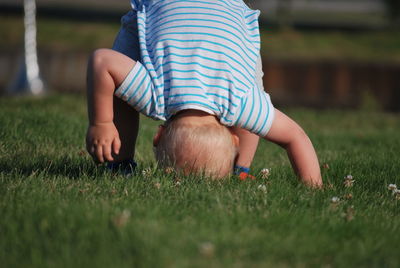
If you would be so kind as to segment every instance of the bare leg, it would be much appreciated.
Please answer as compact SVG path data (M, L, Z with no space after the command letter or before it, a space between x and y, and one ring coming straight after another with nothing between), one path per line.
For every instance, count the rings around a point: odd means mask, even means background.
M250 167L257 149L258 144L259 140L259 136L248 131L249 130L241 129L243 128L234 127L233 130L234 134L236 134L239 138L239 152L238 157L235 164L236 165L248 168Z

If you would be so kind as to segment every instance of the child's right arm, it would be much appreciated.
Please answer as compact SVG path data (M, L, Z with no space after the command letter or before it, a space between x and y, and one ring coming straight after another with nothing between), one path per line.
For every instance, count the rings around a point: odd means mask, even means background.
M89 62L88 67L88 83L87 96L88 104L89 126L87 132L86 140L87 150L96 162L101 163L114 160L113 155L118 155L121 147L121 143L118 131L114 123L113 99L115 87L116 89L125 78L127 74L134 66L135 62L129 58L117 52L107 49L99 49L94 53Z
M323 182L322 181L318 159L311 141L301 127L295 122L277 109L275 109L275 118L271 128L266 137L264 138L277 144L284 148L286 150L294 170L301 180L303 182L307 185L314 187L322 187Z

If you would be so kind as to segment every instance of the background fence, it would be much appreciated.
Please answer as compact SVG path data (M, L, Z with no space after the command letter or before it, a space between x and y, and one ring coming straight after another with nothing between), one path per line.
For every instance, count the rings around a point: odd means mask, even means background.
M264 84L267 91L271 93L274 102L280 105L298 105L316 107L336 107L355 108L361 105L363 94L367 93L373 95L383 109L395 111L400 111L400 64L376 63L367 64L329 61L299 61L293 62L289 60L264 60ZM44 79L49 88L65 92L82 92L85 88L86 65L88 56L87 52L67 52L63 53L41 52L39 61ZM18 67L18 59L22 56L18 53L0 53L0 77L0 85L5 85Z

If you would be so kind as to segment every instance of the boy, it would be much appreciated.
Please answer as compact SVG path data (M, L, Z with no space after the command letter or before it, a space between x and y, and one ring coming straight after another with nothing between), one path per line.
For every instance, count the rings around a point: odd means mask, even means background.
M122 19L123 26L113 48L123 53L105 49L96 50L89 62L88 75L88 94L89 126L87 136L87 149L97 162L128 163L133 158L138 126L138 111L152 118L166 121L165 126L160 127L153 141L156 149L156 158L161 165L167 166L171 165L185 173L204 173L217 178L224 177L232 171L234 164L241 171L247 172L253 158L258 142L256 134L285 148L295 171L303 182L312 186L320 187L322 183L317 156L310 141L302 129L293 121L272 106L269 95L263 91L258 22L259 12L249 9L241 0L195 1L164 0L132 1L133 10Z

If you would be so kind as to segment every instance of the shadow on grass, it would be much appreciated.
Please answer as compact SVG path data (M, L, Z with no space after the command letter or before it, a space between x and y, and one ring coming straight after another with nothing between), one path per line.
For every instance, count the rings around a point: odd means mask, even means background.
M97 178L98 176L111 175L105 168L103 165L96 166L92 161L87 158L74 159L72 158L66 157L55 159L49 159L48 156L38 156L34 160L17 162L0 160L0 172L4 174L24 176L24 177L39 176L62 177L66 177L73 180L84 178Z

